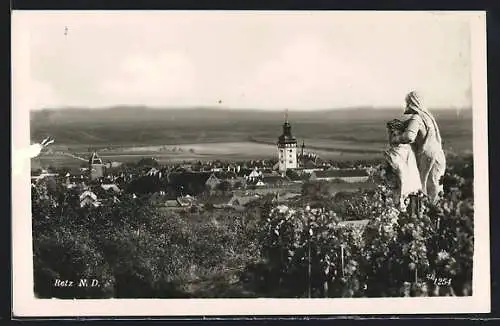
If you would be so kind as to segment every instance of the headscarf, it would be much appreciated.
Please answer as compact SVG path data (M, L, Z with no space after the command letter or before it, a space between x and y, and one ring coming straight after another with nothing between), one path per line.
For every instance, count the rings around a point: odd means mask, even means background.
M408 93L405 99L407 105L407 109L405 113L409 113L408 109L415 111L422 119L427 130L427 134L424 146L429 145L428 140L434 135L435 139L440 147L442 144L442 140L439 128L435 119L431 113L422 105L421 99L419 95L416 91L412 91Z

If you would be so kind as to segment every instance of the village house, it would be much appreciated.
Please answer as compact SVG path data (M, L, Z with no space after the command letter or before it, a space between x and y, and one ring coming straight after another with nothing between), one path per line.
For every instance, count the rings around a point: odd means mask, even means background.
M115 184L101 184L101 188L105 190L106 191L114 191L116 193L120 193L121 191L121 189Z
M222 181L217 177L215 173L212 173L206 181L205 184L207 186L211 189L215 189Z
M243 185L244 184L246 180L244 178L240 177L234 172L220 171L222 172L216 172L212 173L208 179L207 178L206 185L211 189L215 189L220 183L224 182L228 182L231 186L235 186L235 184L239 182Z
M174 208L188 208L193 206L197 203L194 197L188 195L184 196L179 196L174 199L170 197L166 196L164 192L159 192L152 195L149 200L153 205L161 207Z
M185 196L181 196L176 199L180 207L190 207L194 205L195 203L195 198L191 196L187 195Z
M90 206L96 207L100 206L101 203L99 201L97 197L93 192L89 190L85 190L79 197L81 207Z
M45 169L40 169L42 170L32 171L31 174L31 178L32 182L36 182L45 178L50 177L54 177L58 176L58 173L51 172Z
M256 184L262 177L263 172L258 169L259 168L255 168L243 177L248 184Z
M111 161L112 162L107 162L106 161L105 166L107 169L120 167L122 164L121 162Z
M179 208L180 206L177 200L175 199L169 199L164 202L164 206L168 208Z
M306 161L304 165L301 168L302 171L306 173L311 173L317 171L321 171L325 169L321 166L318 166L318 165L311 161Z
M285 176L275 175L264 175L260 180L261 183L265 186L276 187L280 187L290 183L290 179Z
M150 168L146 174L148 176L159 176L157 177L161 178L161 174L160 170L154 167Z
M356 169L333 169L331 170L317 171L313 171L310 176L310 180L317 181L341 181L349 183L362 183L368 181L369 175L366 170Z

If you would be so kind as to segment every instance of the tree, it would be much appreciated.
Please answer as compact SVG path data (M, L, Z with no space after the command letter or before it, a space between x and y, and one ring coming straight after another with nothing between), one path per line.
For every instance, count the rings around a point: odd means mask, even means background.
M138 167L158 167L159 165L159 163L153 158L143 158L139 160L136 165Z
M231 189L232 191L232 187L231 183L225 180L221 182L217 185L217 190L222 191L225 195L225 193L230 191Z
M332 198L329 189L329 183L324 181L318 182L307 182L303 184L302 189L302 196L304 200L317 201L326 201Z
M286 174L290 179L295 180L299 180L301 178L299 174L294 170L290 169L289 168L286 172Z

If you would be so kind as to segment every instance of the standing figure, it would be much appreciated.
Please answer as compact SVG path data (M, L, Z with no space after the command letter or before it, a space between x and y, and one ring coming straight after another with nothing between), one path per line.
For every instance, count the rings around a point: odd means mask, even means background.
M404 131L396 141L402 144L411 144L415 153L423 191L432 202L436 202L442 189L441 180L444 175L446 167L446 160L442 145L442 141L439 128L434 117L422 104L421 98L414 90L406 95L406 109L404 113L410 115L408 122Z

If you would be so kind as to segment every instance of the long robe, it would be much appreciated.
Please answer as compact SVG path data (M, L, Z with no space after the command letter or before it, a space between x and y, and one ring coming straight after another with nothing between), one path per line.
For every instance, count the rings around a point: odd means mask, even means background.
M439 128L436 121L432 115L422 104L417 94L413 92L407 95L408 112L412 113L407 125L406 132L412 132L417 135L411 144L416 156L417 164L419 170L422 187L423 192L434 202L438 199L438 196L442 189L441 179L445 173L446 165L446 158L442 146L442 141Z

